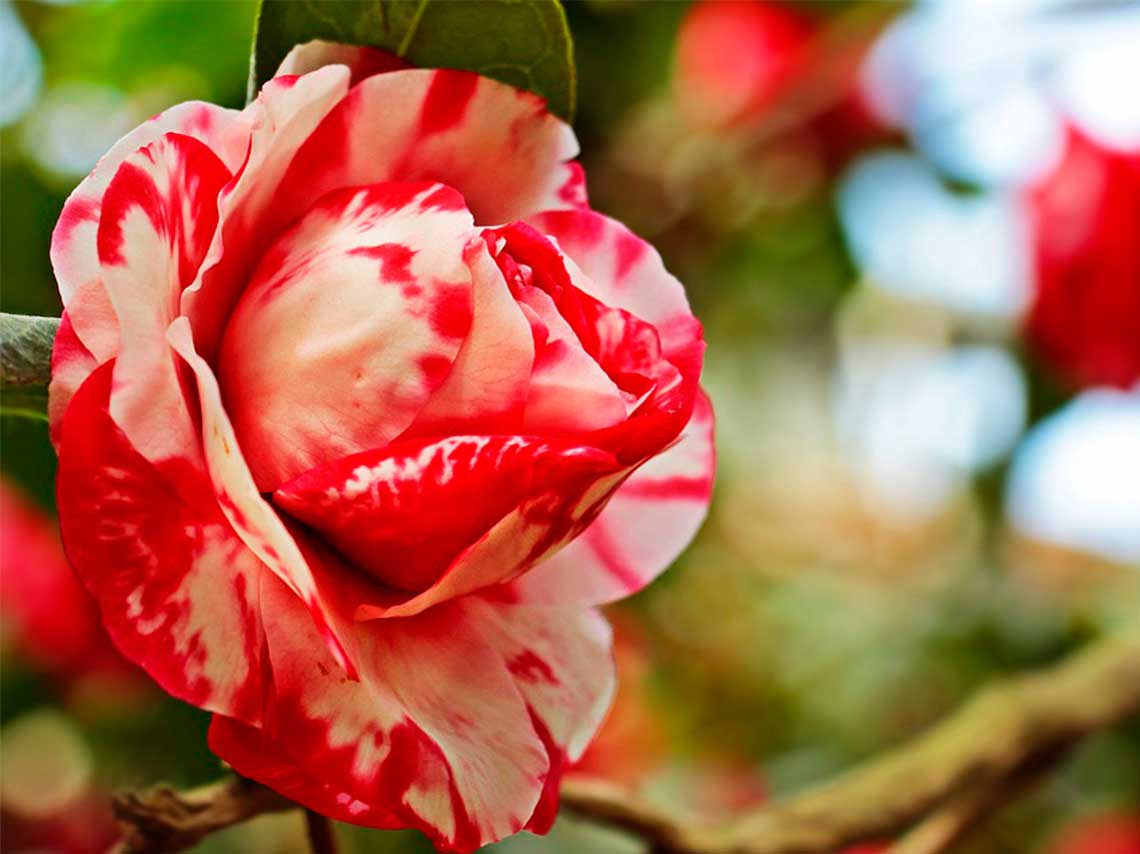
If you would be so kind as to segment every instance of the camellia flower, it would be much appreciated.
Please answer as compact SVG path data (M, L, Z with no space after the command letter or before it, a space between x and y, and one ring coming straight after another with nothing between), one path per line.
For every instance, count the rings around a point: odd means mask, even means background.
M468 72L407 69L373 51L315 43L296 49L252 104L240 113L197 102L175 106L120 140L69 198L53 237L52 257L65 308L53 358L50 415L60 457L58 496L65 551L95 597L115 643L172 694L215 713L209 744L237 770L332 818L370 826L420 828L443 850L470 850L524 828L543 833L554 818L560 770L583 753L613 692L609 628L592 606L636 591L662 570L691 539L706 509L712 483L711 411L698 386L704 343L681 288L646 242L587 206L574 136L535 96Z
M1029 191L1035 261L1035 297L1026 325L1029 339L1044 360L1075 386L1108 385L1126 388L1140 380L1140 151L1121 151L1104 148L1076 130L1071 130L1065 156L1057 167Z

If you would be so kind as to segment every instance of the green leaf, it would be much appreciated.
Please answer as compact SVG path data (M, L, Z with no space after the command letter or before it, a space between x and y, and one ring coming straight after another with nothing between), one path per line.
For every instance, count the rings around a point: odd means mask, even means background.
M46 417L47 387L50 380L50 366L52 346L60 321L55 318L27 316L0 313L0 412L35 417Z
M576 83L571 39L563 8L556 0L262 0L257 17L250 80L250 99L273 74L292 46L315 39L380 47L404 57L416 66L466 69L542 95L553 113L569 121L573 114Z

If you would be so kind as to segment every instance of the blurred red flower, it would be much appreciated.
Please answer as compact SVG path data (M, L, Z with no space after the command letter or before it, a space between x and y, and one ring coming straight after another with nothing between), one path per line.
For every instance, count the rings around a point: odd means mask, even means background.
M1092 815L1073 822L1062 828L1046 850L1048 854L1140 854L1140 812L1105 812Z
M3 594L0 598L0 607L5 645L18 657L61 681L70 689L89 679L110 680L133 689L142 685L141 675L114 650L104 632L92 602L73 573L64 556L55 523L49 515L35 507L8 482L0 479L0 566L2 570Z
M1076 387L1099 385L1127 387L1140 380L1140 151L1124 152L1104 148L1074 129L1070 133L1066 154L1056 168L1029 191L1029 203L1033 234L1035 296L1027 321L1027 334L1036 354L1067 382Z
M682 24L678 39L677 80L683 107L699 125L722 127L754 119L768 107L788 83L804 70L811 30L806 20L783 5L755 0L744 2L705 1L694 4Z

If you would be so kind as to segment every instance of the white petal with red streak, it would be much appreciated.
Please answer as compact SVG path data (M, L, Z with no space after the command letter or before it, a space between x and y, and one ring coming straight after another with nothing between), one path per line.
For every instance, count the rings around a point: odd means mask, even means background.
M237 434L260 491L268 492L305 471L350 454L384 445L405 430L448 374L472 321L472 281L463 253L474 236L471 217L457 192L440 185L390 183L333 192L319 201L270 248L230 317L218 360L218 372Z
M358 83L315 132L300 151L281 189L282 216L295 216L313 196L336 188L390 180L426 180L443 182L460 190L479 224L507 222L541 210L567 207L581 202L581 172L568 163L578 152L578 144L569 126L549 113L539 97L470 72L436 69L412 69L374 75Z
M221 202L219 229L196 281L183 294L182 309L192 320L201 353L213 359L227 318L258 261L284 225L310 205L306 204L284 217L279 192L280 181L296 153L314 129L349 89L349 70L343 66L328 66L300 77L281 77L270 80L243 113L253 125L247 158ZM317 196L311 194L306 198L309 203Z
M246 464L221 398L217 382L210 368L196 351L188 319L183 316L170 325L167 336L172 347L190 367L196 379L201 412L201 437L211 484L223 513L243 541L308 607L312 620L340 665L353 678L355 674L354 664L348 657L343 639L338 637L330 625L331 599L333 592L319 587L313 572L295 541L276 512L259 493Z
M111 413L138 451L154 461L177 456L197 457L197 441L174 357L165 338L166 328L177 314L182 288L192 280L212 238L217 220L217 196L232 176L223 163L200 141L182 134L166 134L125 158L104 193L97 239L104 286L118 321L121 343L116 360Z
M461 348L450 373L406 431L405 436L418 436L484 432L515 433L520 431L534 357L534 344L530 329L484 241L480 239L469 244L465 255L473 280L473 314L471 330Z
M532 322L536 341L536 357L527 400L523 426L525 432L541 435L557 435L601 429L622 422L627 416L626 403L621 392L593 358L585 352L576 334L562 317L550 296L536 286L520 287L519 303Z
M297 631L298 604L270 577L262 594L275 695L267 699L264 724L258 729L216 717L210 733L211 747L237 770L333 818L374 827L416 827L427 833L441 850L470 851L525 827L545 833L556 809L558 783L564 763L578 757L602 719L614 689L609 628L595 611L513 605L472 596L405 620L358 623L354 637L355 653L362 664L361 682L338 680L325 651L310 630Z
M65 307L69 306L73 294L82 285L101 278L96 242L96 235L103 194L123 161L134 152L169 132L185 134L201 141L217 155L232 173L240 166L248 145L249 119L246 114L202 102L185 102L166 110L133 130L116 143L99 161L93 171L69 196L52 236L51 260ZM92 343L84 340L85 345L92 348ZM80 321L76 328L84 328Z
M602 722L612 700L616 682L612 652L612 632L606 620L594 609L506 605L472 598L472 606L479 609L480 626L504 658L530 710L536 728L547 747L551 767L545 781L543 795L527 826L529 830L545 834L557 814L559 786L563 769L580 758Z
M700 392L691 419L677 444L645 464L625 482L593 524L576 540L515 582L513 588L522 600L530 602L600 604L632 594L657 577L689 544L705 517L711 496L715 463L712 408L705 396Z
M211 747L240 773L262 781L309 806L343 820L379 827L419 827L442 849L467 851L523 829L538 802L549 763L546 749L531 723L527 707L499 647L489 641L479 618L486 614L471 601L453 602L409 619L356 624L350 641L360 668L360 682L341 679L318 636L306 623L301 603L273 577L267 577L262 590L262 608L273 676L274 695L268 699L260 732L217 719L211 733Z

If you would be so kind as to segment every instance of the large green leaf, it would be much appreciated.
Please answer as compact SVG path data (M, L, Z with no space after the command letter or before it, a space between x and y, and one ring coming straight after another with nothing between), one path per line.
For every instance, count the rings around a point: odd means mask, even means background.
M552 112L570 121L576 92L572 44L563 9L557 0L263 0L258 11L250 83L251 96L268 80L293 46L314 39L375 46L398 54L418 66L452 68L474 71L544 96Z
M60 322L57 318L27 316L0 313L0 410L6 413L40 417L46 414L47 386L50 379L50 364L53 341Z

